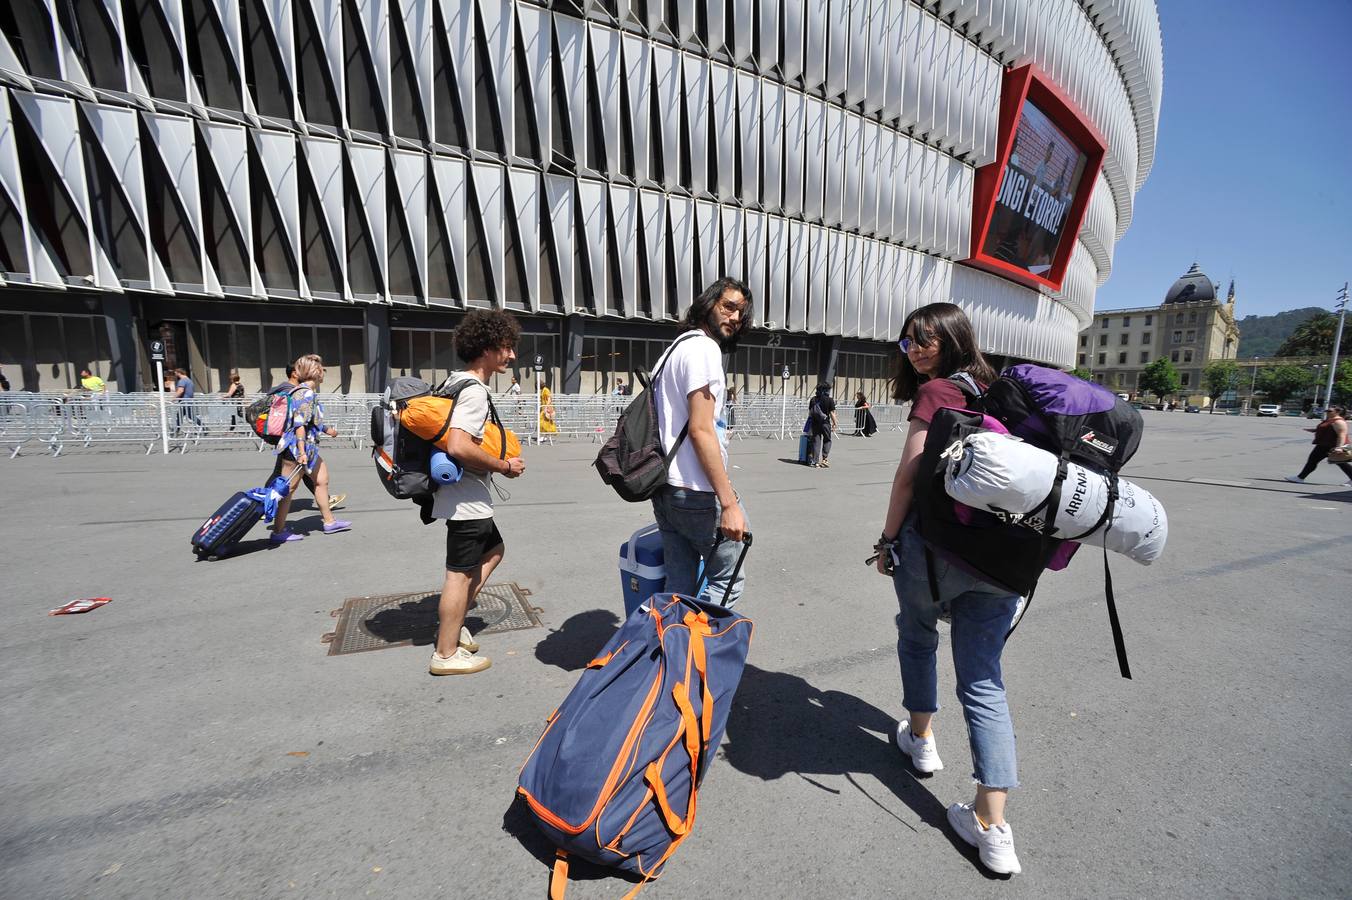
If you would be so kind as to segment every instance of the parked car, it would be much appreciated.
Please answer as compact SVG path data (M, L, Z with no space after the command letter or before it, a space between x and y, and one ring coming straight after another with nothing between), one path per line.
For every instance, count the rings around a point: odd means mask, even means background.
M1193 405L1187 405L1184 409L1184 413L1200 413L1201 411L1200 407Z
M1257 414L1260 417L1279 417L1281 409L1279 404L1263 404L1258 407Z

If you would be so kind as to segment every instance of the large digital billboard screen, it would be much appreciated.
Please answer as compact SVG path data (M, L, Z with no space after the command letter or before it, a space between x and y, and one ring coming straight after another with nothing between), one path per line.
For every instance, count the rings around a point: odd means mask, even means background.
M1030 287L1060 290L1105 154L1105 143L1092 124L1053 83L1031 65L1006 71L1001 90L999 128L994 159L976 170L973 189L973 222L971 255L962 262Z
M1032 101L1024 100L1016 134L1014 149L1005 166L983 250L984 254L1040 276L1048 274L1067 230L1068 215L1087 163L1087 157Z

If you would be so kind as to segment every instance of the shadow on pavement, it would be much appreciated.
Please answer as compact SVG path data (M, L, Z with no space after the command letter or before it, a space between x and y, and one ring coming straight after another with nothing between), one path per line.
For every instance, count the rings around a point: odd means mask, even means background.
M362 627L371 634L393 644L407 641L416 646L430 645L435 643L439 625L439 593L430 593L415 600L407 600L394 607L383 608L362 622ZM464 623L474 635L487 627L486 620L475 614L472 607L466 614Z
M537 827L535 819L524 799L518 794L503 816L502 830L516 838L524 848L548 869L552 869L556 858L555 846ZM580 858L570 857L568 863L568 877L570 882L616 878L636 883L641 879L633 874L617 869L597 865Z
M274 547L269 538L264 538L241 541L232 546L224 555L210 559L205 556L198 556L195 562L217 562L231 559L270 549Z
M957 837L947 823L946 806L919 781L920 777L897 750L892 738L897 722L890 715L852 695L835 690L821 691L797 675L766 671L747 664L727 725L723 753L728 763L741 772L768 781L794 774L826 793L841 794L812 776L839 776L910 831L916 829L894 813L853 776L862 774L874 777L930 827L938 830L988 878L1002 879L981 867L976 849Z
M536 645L535 654L538 661L569 671L580 670L596 657L602 647L619 628L620 618L614 611L597 609L587 611L570 616L558 629L550 629L548 634Z

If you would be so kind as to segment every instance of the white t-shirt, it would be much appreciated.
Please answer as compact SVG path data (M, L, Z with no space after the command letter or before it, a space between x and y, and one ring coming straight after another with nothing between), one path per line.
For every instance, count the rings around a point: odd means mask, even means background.
M466 469L458 482L441 485L435 493L432 510L432 517L459 521L490 518L494 515L490 487L491 474L480 475ZM453 372L444 384L448 386L465 379L473 381L472 385L465 387L458 396L453 407L450 427L462 430L478 440L482 438L488 417L489 397L487 387L475 376L466 372Z
M717 342L700 332L696 337L683 336L668 354L656 383L656 401L662 448L668 452L689 419L689 394L707 385L714 399L714 415L725 472L727 467L726 428L724 417L724 404L726 388L721 351ZM669 467L668 484L689 489L712 492L714 488L699 461L688 434Z

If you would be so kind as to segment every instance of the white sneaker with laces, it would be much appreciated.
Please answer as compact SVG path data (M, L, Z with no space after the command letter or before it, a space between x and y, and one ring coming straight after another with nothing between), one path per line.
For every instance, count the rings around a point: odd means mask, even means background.
M937 746L933 734L923 738L911 734L909 721L904 720L898 724L895 734L896 745L901 752L909 757L915 769L923 774L929 774L943 769L943 764L937 752Z
M982 865L992 872L999 874L1020 874L1021 867L1015 851L1012 830L1008 822L998 825L983 827L977 818L972 804L952 804L947 811L947 819L959 836L969 844L977 848Z
M457 647L456 651L449 657L442 657L434 652L429 665L429 672L433 675L449 675L472 674L488 669L491 665L489 658L472 654L463 647Z

